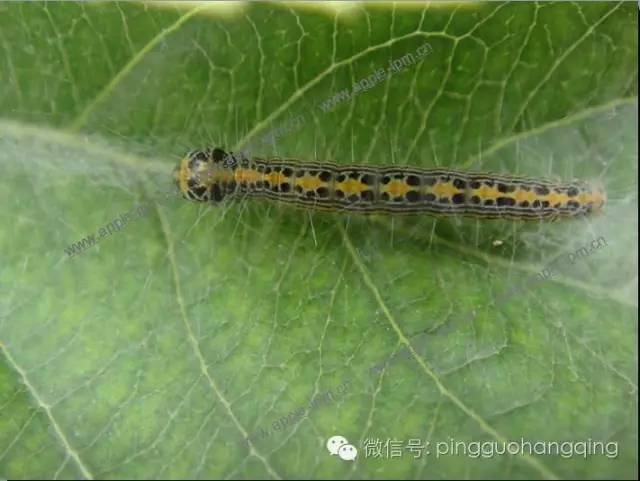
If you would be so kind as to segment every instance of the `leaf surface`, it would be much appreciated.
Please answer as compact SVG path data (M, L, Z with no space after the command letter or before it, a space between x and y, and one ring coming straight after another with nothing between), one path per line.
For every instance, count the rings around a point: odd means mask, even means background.
M220 6L118 3L0 4L0 176L0 211L6 227L0 233L0 475L12 478L451 478L633 478L637 473L637 16L635 3L577 2L573 3L350 5L337 10L309 5L235 4ZM203 207L169 195L172 168L186 150L209 145L339 163L415 165L601 181L610 197L603 215L583 220L543 224L461 219L363 217L302 211L258 201ZM473 444L524 440L616 443L616 455L472 455ZM92 248L70 259L64 249L129 213L131 218ZM354 463L326 454L326 439L342 434L360 450ZM365 91L352 93L352 85L403 57L405 66ZM364 444L376 439L402 442L401 458L367 454ZM415 459L405 447L411 438L430 442L430 453ZM467 451L440 453L452 442L465 443ZM553 271L550 279L533 283L540 273ZM418 49L427 43L429 54L416 59Z

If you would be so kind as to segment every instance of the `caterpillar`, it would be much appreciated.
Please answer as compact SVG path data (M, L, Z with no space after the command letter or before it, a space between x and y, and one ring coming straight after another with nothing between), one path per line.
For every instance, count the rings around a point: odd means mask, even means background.
M325 162L312 162L280 158L264 159L247 156L243 153L228 153L218 147L189 152L174 170L173 177L183 196L191 200L205 202L220 202L227 198L254 197L269 199L318 210L397 214L424 213L435 215L459 215L486 218L535 219L554 219L560 217L576 217L599 212L606 200L606 195L603 189L583 181L560 182L488 173L469 173L446 169L427 169L399 166L373 166L341 165Z

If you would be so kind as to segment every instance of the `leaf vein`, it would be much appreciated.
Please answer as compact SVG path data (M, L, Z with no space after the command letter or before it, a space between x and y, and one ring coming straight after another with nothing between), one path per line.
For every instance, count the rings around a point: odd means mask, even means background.
M33 398L36 402L39 408L43 410L50 422L66 454L73 459L85 479L93 479L93 475L80 457L78 453L71 445L61 427L53 415L51 408L40 395L33 384L29 380L24 370L15 360L8 350L6 345L0 342L0 347L8 363L19 375L22 381Z
M457 407L479 425L481 429L499 442L506 443L507 439L493 428L486 420L464 403L444 385L439 377L427 362L418 355L397 322L384 301L378 289L352 243L343 225L338 223L345 246L352 257L363 278L365 284L369 288L392 328L396 333L401 343L409 350L416 361L436 385L442 395L446 397ZM538 460L528 455L519 452L517 456L545 477L551 479L558 479L557 475Z

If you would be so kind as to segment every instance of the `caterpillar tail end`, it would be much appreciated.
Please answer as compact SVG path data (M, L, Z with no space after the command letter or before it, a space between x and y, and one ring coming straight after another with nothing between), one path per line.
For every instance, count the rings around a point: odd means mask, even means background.
M592 209L592 213L597 215L602 214L604 210L604 206L607 201L607 195L603 185L600 183L593 183L591 191L591 196L593 205Z

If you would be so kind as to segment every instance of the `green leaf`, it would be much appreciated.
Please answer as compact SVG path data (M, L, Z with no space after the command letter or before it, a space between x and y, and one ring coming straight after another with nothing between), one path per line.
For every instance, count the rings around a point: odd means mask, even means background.
M12 478L581 478L634 478L637 474L637 16L635 2L505 3L390 5L97 3L0 3L0 177L0 212L6 227L0 232L0 475ZM394 218L306 212L257 200L214 206L197 205L163 193L172 189L171 170L185 151L206 145L342 163L416 165L601 181L610 196L604 214L587 219L548 223L410 217ZM322 102L428 43L430 52L324 113ZM399 458L373 457L364 446L373 439L430 442L430 453L415 459L405 448ZM570 442L559 455L521 452L489 456L491 447L520 441ZM328 454L324 444L333 435L343 435L359 449L352 464ZM71 258L64 249L110 224L111 235ZM602 443L598 454L579 454L587 441ZM474 443L486 442L484 455L473 455ZM458 455L443 452L449 442L458 447ZM272 143L260 139L278 132Z

